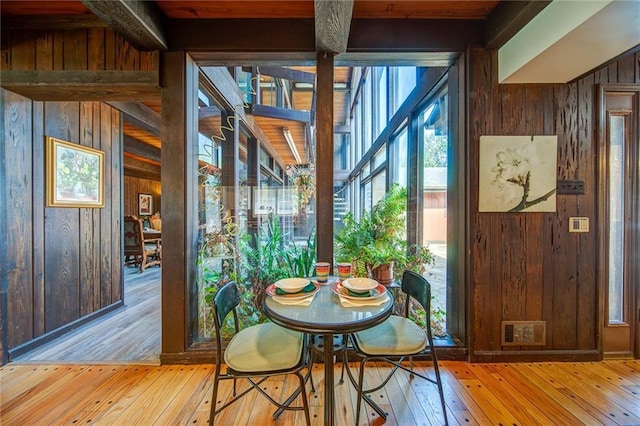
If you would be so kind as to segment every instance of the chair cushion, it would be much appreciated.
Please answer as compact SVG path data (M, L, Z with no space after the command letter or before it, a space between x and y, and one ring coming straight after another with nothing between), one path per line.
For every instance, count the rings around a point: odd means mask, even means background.
M383 323L369 329L354 334L357 344L362 352L368 355L410 355L419 353L426 347L427 341L427 336L423 329L412 321L406 318L398 316L392 316Z
M287 369L295 367L301 359L303 346L303 333L292 331L271 323L265 323L245 328L235 335L229 343L224 355L225 362L229 368L241 372L261 372Z

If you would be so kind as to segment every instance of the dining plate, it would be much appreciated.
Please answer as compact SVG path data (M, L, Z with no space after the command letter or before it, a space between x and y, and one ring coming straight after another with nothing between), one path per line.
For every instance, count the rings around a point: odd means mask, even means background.
M309 292L304 292L281 294L276 294L276 288L275 284L269 285L266 289L266 293L270 296L274 296L278 298L291 299L300 299L308 297L313 294L319 291L320 287L316 282L312 281L313 285L315 289Z
M358 300L372 300L382 296L387 292L387 288L381 284L378 284L377 287L371 290L371 296L354 296L349 294L349 289L343 286L341 282L337 282L332 288L333 292L338 295L345 298L349 299Z

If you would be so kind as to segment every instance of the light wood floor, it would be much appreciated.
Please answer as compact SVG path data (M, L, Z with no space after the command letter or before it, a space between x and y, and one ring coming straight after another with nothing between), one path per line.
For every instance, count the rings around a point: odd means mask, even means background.
M124 267L124 296L125 306L75 330L51 342L12 361L43 363L118 363L159 364L159 355L161 351L161 268L155 267L148 268L141 274L139 268Z
M0 368L0 422L4 425L100 424L105 425L188 425L208 423L213 365L136 366L132 365L34 365L13 363ZM640 425L640 360L618 360L595 363L545 363L477 364L449 361L441 362L449 423L453 425ZM435 386L419 379L410 380L402 371L373 398L389 412L388 425L438 425L443 423ZM304 425L304 416L300 413L285 412L275 423L270 417L274 410L263 397L253 392L218 416L216 425ZM354 424L355 390L346 382L336 385L338 425ZM319 390L310 396L312 423L319 426L323 424L322 365L315 364L314 377ZM263 387L277 397L288 393L296 383L293 379L272 378ZM366 410L362 424L382 425L382 419ZM231 384L223 381L220 400L229 396ZM385 368L371 369L365 380L374 380Z

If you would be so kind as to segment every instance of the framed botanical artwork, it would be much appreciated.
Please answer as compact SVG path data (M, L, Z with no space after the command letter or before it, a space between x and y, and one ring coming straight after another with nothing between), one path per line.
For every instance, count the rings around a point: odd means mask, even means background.
M98 150L52 137L46 136L46 206L51 207L105 207L105 180L104 163L105 155L103 151Z
M557 160L557 136L550 136L481 136L479 154L479 212L556 212Z
M152 195L150 194L138 193L138 214L141 216L145 216L152 215L153 209L153 202Z

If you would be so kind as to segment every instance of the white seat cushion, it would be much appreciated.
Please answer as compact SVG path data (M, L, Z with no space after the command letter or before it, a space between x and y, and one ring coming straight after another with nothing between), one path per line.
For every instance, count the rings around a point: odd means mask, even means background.
M283 328L272 323L266 323L249 327L236 334L229 343L224 355L225 362L229 368L241 372L260 372L292 368L297 365L301 357L303 345L303 334Z
M427 341L426 333L416 324L412 321L406 318L398 316L392 316L383 323L369 329L354 334L357 344L364 353L370 355L410 355L419 353L426 347Z

